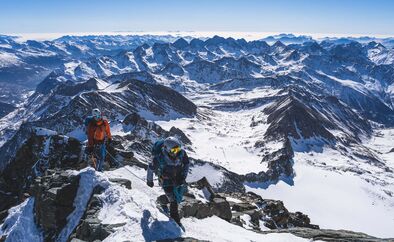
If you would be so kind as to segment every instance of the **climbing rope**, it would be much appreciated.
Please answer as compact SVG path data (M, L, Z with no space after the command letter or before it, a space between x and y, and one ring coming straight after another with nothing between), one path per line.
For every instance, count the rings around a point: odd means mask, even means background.
M145 180L141 178L125 166L121 166L134 176L145 183L147 182ZM107 154L113 159L115 160L118 165L123 165L123 163L118 160L106 149Z

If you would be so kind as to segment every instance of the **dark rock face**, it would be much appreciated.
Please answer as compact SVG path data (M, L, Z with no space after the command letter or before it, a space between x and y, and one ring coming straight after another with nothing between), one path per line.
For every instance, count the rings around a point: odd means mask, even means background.
M15 110L15 106L11 105L12 104L5 103L0 101L0 118L4 117L5 116L9 113Z
M189 138L182 132L183 131L175 127L171 127L171 129L169 131L169 136L173 136L178 137L180 141L184 144L191 144L191 142Z
M244 177L228 170L218 165L212 163L194 159L189 157L189 158L192 162L191 163L191 170L195 166L211 165L213 168L221 172L224 176L222 183L219 187L217 187L211 188L216 192L245 192L245 188L243 184L244 180Z
M85 91L98 90L98 87L97 80L93 78L85 82L81 83L74 84L73 82L69 83L61 83L56 89L56 94L64 96L72 96L76 95L81 92Z
M211 186L205 177L200 180L196 182L189 183L189 189L193 189L202 190L206 196L207 202L203 202L197 199L193 194L189 192L184 195L184 201L179 205L180 215L182 217L193 217L201 219L213 216L217 216L225 220L230 221L232 216L231 213L230 206L226 199L216 194L213 190ZM157 204L169 204L168 200L165 195L157 197Z
M115 232L114 228L122 226L125 224L112 224L110 225L106 224L102 224L100 219L98 219L98 214L103 205L101 200L100 200L99 196L105 189L99 186L94 189L93 194L88 204L84 215L79 224L75 230L73 234L71 234L70 239L76 240L89 241L89 242L94 241L102 241L112 233Z
M57 79L57 74L53 72L51 72L45 79L38 84L36 88L36 92L43 94L49 94L53 88L54 89L56 86L56 85L60 83Z
M110 180L109 178L110 182L112 182L117 183L127 188L127 189L131 189L131 181L127 179L119 178L111 178Z
M250 216L250 221L254 230L260 231L260 223L263 223L265 227L272 229L299 227L304 227L318 229L319 226L311 224L308 216L300 212L291 213L285 207L282 201L264 199L256 194L251 192L246 193L237 193L219 194L225 197L231 197L241 201L242 202L230 202L232 213L232 218L231 222L242 227L243 223L241 217L246 214Z
M230 193L215 193L213 189L205 177L200 180L188 184L189 190L184 196L184 200L179 206L180 213L181 217L194 217L200 219L212 216L217 216L223 219L239 226L243 226L243 222L241 218L244 215L249 215L252 228L257 231L260 231L260 223L264 223L265 226L271 229L299 227L304 227L318 229L319 226L311 224L308 216L300 212L290 213L281 201L263 199L263 198L251 192L245 193L234 192ZM157 204L169 204L168 200L165 195L157 197ZM205 202L195 196L193 190L201 190L205 197ZM226 196L241 201L237 202L227 201Z
M293 162L294 152L289 139L285 137L284 147L263 157L263 162L268 162L268 169L265 173L264 171L257 173L249 173L243 176L243 179L248 182L266 182L275 183L281 179L291 182L294 175L293 166Z
M262 211L264 215L265 215L270 219L263 224L270 229L281 228L302 227L306 227L315 229L319 229L319 226L311 224L308 216L300 212L290 213L284 206L283 201L268 200L264 200Z
M136 80L123 81L119 87L120 88L127 87L131 91L138 93L143 93L145 98L146 97L150 96L151 100L140 100L140 97L135 99L136 105L146 106L147 103L150 111L158 115L163 115L166 111L165 109L169 107L182 114L191 116L196 114L197 107L190 101L177 92L167 87L161 85L155 84L151 84ZM161 106L157 105L161 102Z
M183 144L191 144L190 140L180 129L173 127L169 131L163 130L160 126L153 122L150 122L145 119L135 112L132 112L126 116L122 123L125 127L125 131L126 130L134 131L134 133L138 133L138 131L150 132L154 132L159 137L163 137L174 136L178 138L182 141Z
M0 211L4 210L7 203L12 198L17 197L18 202L22 202L19 197L23 198L23 193L27 191L34 178L37 176L45 175L46 169L68 169L79 170L86 167L88 163L83 151L83 145L77 139L69 137L63 135L59 135L52 131L35 128L27 141L23 144L14 157L1 173L0 184L0 196L4 197L3 202L0 206ZM109 164L115 163L114 159L123 161L121 165L137 165L145 167L141 162L137 162L133 157L133 153L126 150L121 144L121 140L116 136L113 137L113 149L108 148L109 153L104 168L109 169ZM40 132L50 132L46 135L39 134Z
M87 165L80 162L81 145L78 140L60 135L47 136L43 136L33 133L30 138L26 141L18 151L15 157L6 167L1 173L0 186L0 194L1 200L0 211L5 210L21 202L24 197L24 193L28 191L34 179L37 175L44 175L47 169L61 168L62 169L78 169L82 168Z
M48 171L51 175L36 178L31 189L31 194L36 198L35 203L36 223L43 229L46 241L53 241L61 231L66 224L68 215L76 208L73 205L76 194L78 189L80 176L71 176L64 172Z
M333 140L336 138L325 128L332 128L334 127L316 111L304 105L300 100L293 96L289 95L275 102L263 111L268 115L267 121L270 125L265 135L269 139L275 140L279 137L286 137L290 136L296 139L315 137L322 137L328 140Z
M2 224L4 220L8 215L8 209L18 203L20 200L19 198L11 193L0 192L0 202L1 200L0 207L0 224Z

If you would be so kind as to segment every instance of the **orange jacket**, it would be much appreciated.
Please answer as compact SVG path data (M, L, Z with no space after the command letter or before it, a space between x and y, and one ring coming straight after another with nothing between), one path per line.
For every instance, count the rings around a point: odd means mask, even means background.
M112 138L108 121L102 119L97 121L95 120L91 120L87 127L88 145L89 146L93 146L93 145L104 141L104 140L106 136L108 140Z

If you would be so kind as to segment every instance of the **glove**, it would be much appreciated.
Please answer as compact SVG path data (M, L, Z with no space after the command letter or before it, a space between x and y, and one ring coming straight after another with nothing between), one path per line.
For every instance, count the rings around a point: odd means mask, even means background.
M148 186L152 188L154 185L153 181L147 181L147 186Z
M86 147L86 153L89 155L93 154L94 147L92 146L88 146L90 147Z

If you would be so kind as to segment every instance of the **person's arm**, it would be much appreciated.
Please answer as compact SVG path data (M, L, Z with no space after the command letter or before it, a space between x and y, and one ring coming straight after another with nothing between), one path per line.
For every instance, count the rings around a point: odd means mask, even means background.
M156 163L156 158L154 157L152 161L148 164L147 173L147 185L151 187L153 187L153 176L154 172L156 169L157 161Z

